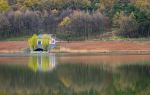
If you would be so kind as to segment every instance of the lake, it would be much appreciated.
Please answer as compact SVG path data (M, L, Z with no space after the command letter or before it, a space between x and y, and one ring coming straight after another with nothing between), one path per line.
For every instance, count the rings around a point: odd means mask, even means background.
M30 55L26 54L16 55L0 55L0 95L150 95L150 55L107 55L85 54L67 54L64 53L60 54L34 54Z

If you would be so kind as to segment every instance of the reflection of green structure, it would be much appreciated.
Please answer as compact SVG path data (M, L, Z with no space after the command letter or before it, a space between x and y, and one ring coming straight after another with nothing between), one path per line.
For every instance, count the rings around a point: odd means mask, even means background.
M28 66L34 71L36 72L37 71L45 71L43 72L48 71L49 71L53 69L54 68L56 64L55 55L53 54L48 55L44 54L39 54L41 55L34 55L30 57Z

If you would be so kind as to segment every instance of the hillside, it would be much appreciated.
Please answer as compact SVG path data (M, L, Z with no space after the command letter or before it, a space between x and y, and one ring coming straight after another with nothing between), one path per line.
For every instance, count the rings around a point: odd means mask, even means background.
M49 33L56 34L59 39L68 40L82 40L93 39L98 35L100 35L107 32L115 31L115 35L130 38L149 37L150 35L150 0L7 0L0 0L0 36L1 40L5 38L17 37L24 36L29 36L34 34L35 32L36 34L43 33Z

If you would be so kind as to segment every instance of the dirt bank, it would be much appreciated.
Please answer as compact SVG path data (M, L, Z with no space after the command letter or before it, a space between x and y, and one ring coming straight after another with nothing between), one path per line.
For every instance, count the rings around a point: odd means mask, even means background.
M109 55L109 53L126 54L150 54L150 42L144 42L128 41L83 41L81 42L70 42L68 43L64 42L60 43L61 48L60 51L63 52L67 52L82 53L87 53L85 52L94 53L100 53L104 54L108 53Z
M81 53L118 53L129 54L127 53L132 54L150 54L150 42L139 42L133 41L135 42L131 41L77 41L73 42L61 42L57 44L60 46L60 49L56 50L53 50L53 52L64 52ZM0 53L10 53L21 52L25 49L29 47L28 46L27 42L23 41L9 41L5 42L0 42Z
M0 53L12 53L23 52L24 49L28 48L28 46L27 42L23 41L1 41L0 44Z

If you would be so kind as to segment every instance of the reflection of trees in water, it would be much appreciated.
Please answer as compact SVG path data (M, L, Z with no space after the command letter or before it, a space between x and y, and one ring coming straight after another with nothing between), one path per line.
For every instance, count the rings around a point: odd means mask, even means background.
M7 91L8 92L13 93L17 93L18 89L21 93L22 92L28 91L29 95L30 95L33 93L41 93L39 94L48 93L53 93L50 95L55 95L59 94L66 95L71 95L76 93L76 94L81 92L94 93L91 91L97 90L95 91L101 90L110 79L109 78L111 74L111 72L108 72L103 69L103 67L99 66L86 65L74 64L75 65L67 64L60 64L57 69L55 69L51 72L43 72L45 73L39 72L32 72L30 69L21 67L9 66L0 66L0 70L2 68L1 72L0 73L0 80L5 80L1 83L0 87L1 86L0 88L8 88ZM8 85L5 84L10 83L11 85L12 86ZM70 85L68 87L67 84ZM70 84L68 84L69 83L70 80Z
M108 85L112 80L112 73L104 69L106 68L102 66L104 65L97 65L99 66L95 65L81 64L65 64L60 67L58 67L57 70L58 76L60 80L63 84L63 85L69 89L74 91L77 92L90 91L92 89L96 91L101 92L101 90L104 90L102 89L108 86Z
M39 54L31 56L30 56L29 60L29 64L28 65L32 70L36 72L37 71L45 71L43 72L48 71L49 71L53 69L56 65L56 59L54 54L47 55L43 54L41 54L37 55Z
M110 67L105 66L101 64L102 65L75 64L71 64L67 63L69 64L58 64L58 67L51 72L33 72L29 69L24 67L20 67L3 65L0 66L0 94L1 92L2 91L12 95L13 92L14 94L18 93L18 95L22 95L22 93L26 95L34 95L32 94L41 95L93 95L149 95L150 79L149 73L150 67L149 65L124 65L117 67L116 68L115 72L111 71L115 70ZM108 69L112 69L110 70L106 70ZM5 90L7 87L7 91Z
M139 64L131 65L124 65L119 67L118 69L118 73L116 77L114 77L114 88L117 93L120 93L120 95L150 95L150 90L149 92L150 86L150 65L148 64L143 64L143 66L140 62Z

